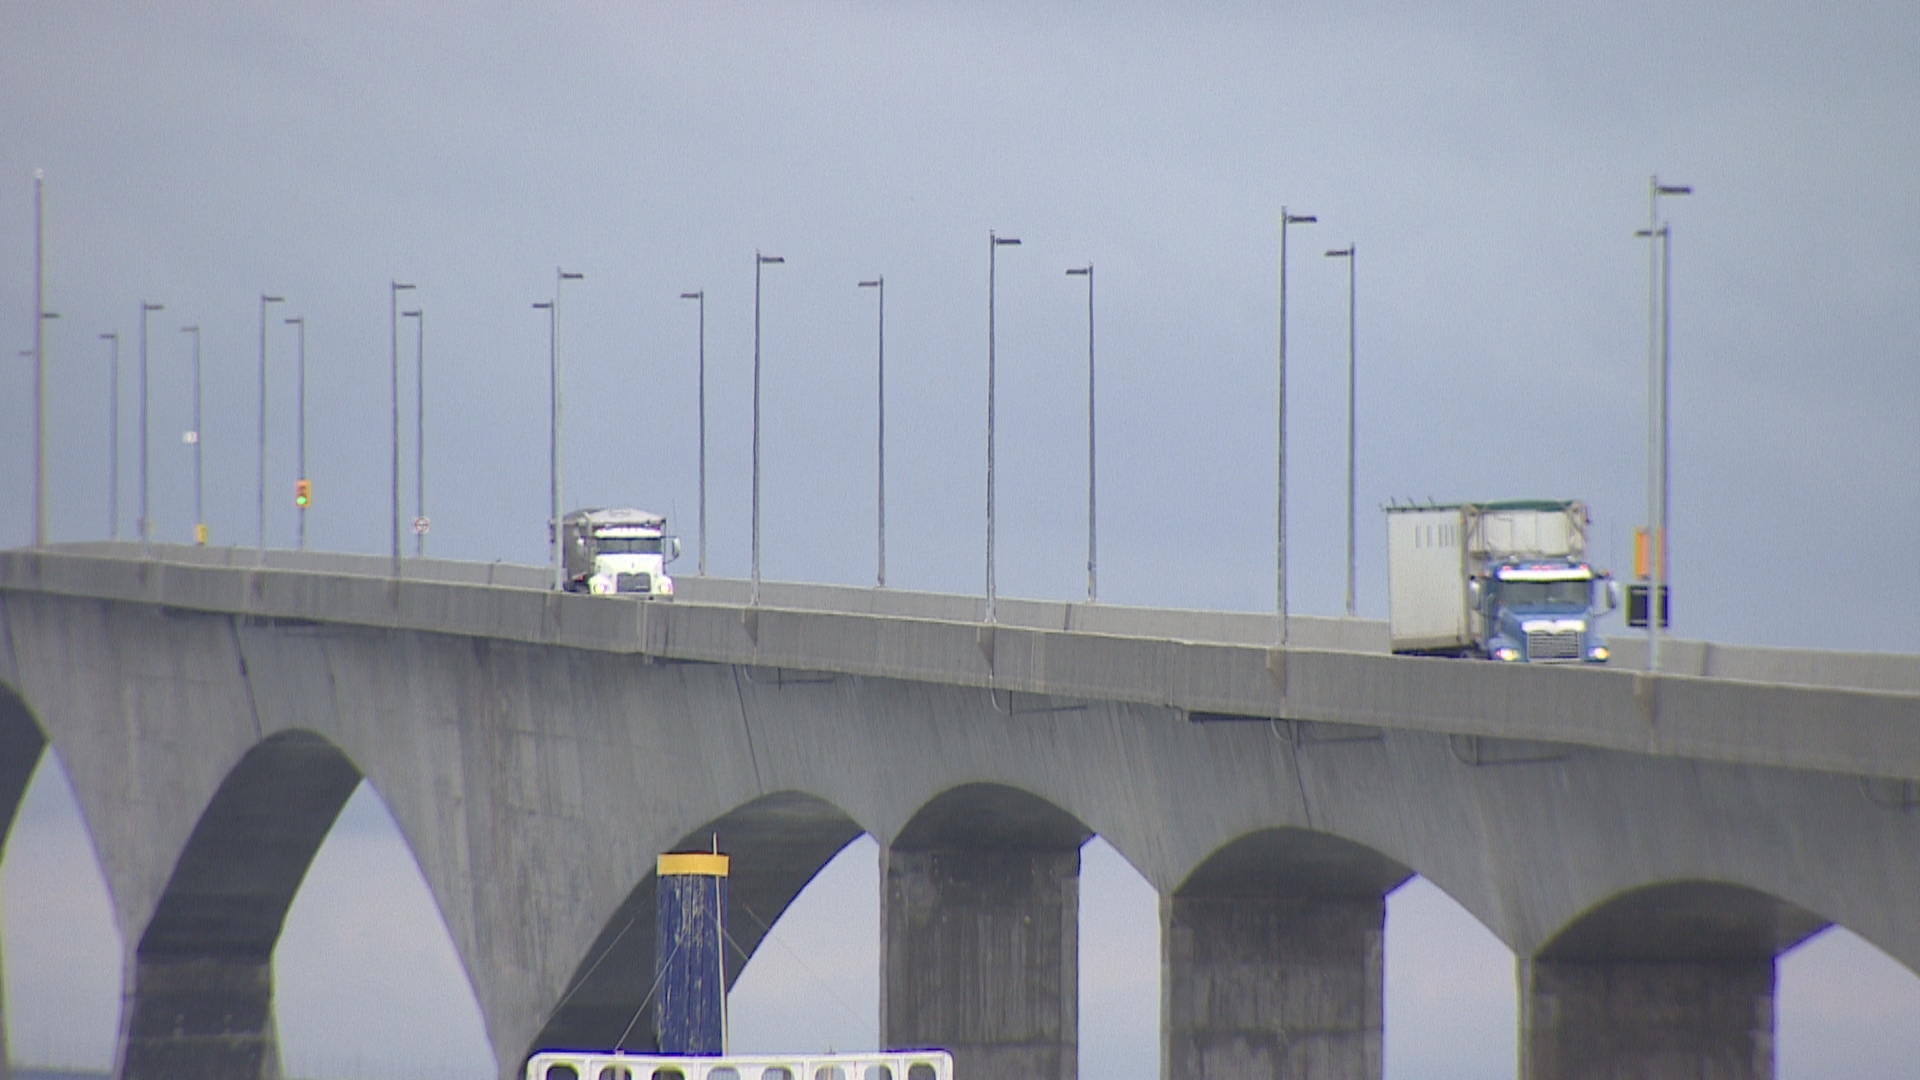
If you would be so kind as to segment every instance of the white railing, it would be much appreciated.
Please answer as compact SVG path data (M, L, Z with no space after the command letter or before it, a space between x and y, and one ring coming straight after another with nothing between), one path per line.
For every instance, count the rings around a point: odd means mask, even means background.
M954 1080L951 1054L937 1050L805 1055L770 1055L694 1057L548 1050L533 1055L528 1062L525 1080Z

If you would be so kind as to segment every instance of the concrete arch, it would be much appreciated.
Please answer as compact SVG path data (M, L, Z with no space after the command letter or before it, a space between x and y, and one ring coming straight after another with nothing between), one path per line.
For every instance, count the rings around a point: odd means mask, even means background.
M338 748L317 734L295 730L268 736L242 756L201 814L133 954L116 1071L125 1080L167 1075L278 1076L278 1053L272 1005L272 954L282 925L307 870L339 812L361 780L361 772Z
M1832 924L1826 918L1754 887L1722 881L1692 880L1648 884L1618 893L1587 909L1563 926L1535 954L1536 958L1554 961L1636 960L1641 961L1687 960L1708 962L1777 957Z
M828 862L866 830L832 802L803 792L785 791L762 796L686 833L669 849L679 851L716 849L733 856L729 889L728 933L736 947L726 978L730 989L782 912ZM642 1015L650 997L656 964L654 926L657 878L650 868L608 919L587 954L580 960L561 998L527 1052L552 1048L649 1050L657 1045L651 1016Z
M969 782L945 789L922 804L888 845L895 852L950 850L1047 851L1077 851L1095 832L1078 818L1042 796L1009 784L989 782Z
M1282 899L1382 897L1413 876L1414 871L1371 847L1327 832L1291 827L1274 827L1246 834L1219 847L1190 872L1174 892L1175 897L1264 897Z

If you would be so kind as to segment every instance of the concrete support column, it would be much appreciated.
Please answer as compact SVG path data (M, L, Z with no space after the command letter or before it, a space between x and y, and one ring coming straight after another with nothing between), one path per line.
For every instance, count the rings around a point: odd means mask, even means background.
M139 958L135 962L131 988L123 1003L118 1075L123 1080L278 1080L281 1073L273 1008L271 955L261 956Z
M1767 957L1718 961L1630 961L1521 959L1519 972L1522 1018L1522 1080L1773 1080L1775 961Z
M881 1033L887 1048L942 1048L953 1052L956 1073L972 1080L1077 1080L1078 877L1081 859L1077 845L1069 850L883 849Z
M1163 958L1163 1076L1168 1080L1378 1080L1382 1076L1384 899L1379 897L1325 899L1175 895L1161 899Z

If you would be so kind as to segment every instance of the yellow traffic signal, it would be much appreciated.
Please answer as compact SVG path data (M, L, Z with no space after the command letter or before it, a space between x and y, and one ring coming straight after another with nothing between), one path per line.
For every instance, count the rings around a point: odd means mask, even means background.
M307 479L298 479L296 483L296 488L294 502L297 507L304 509L310 505L311 499L311 481Z

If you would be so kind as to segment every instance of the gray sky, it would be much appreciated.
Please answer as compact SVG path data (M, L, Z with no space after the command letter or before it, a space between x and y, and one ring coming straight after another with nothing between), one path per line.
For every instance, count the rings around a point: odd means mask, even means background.
M1594 556L1622 571L1646 500L1646 182L1653 171L1699 191L1668 206L1674 232L1673 567L1677 633L1726 641L1920 652L1920 614L1883 598L1920 589L1920 564L1886 542L1920 530L1920 429L1907 416L1920 388L1919 8L1909 4L884 4L58 5L0 3L0 542L28 540L31 445L31 174L46 170L53 535L62 540L105 534L107 330L122 334L122 527L136 518L138 304L166 303L150 325L153 504L159 537L185 540L191 526L187 323L205 328L207 516L216 543L254 542L259 294L286 295L268 328L270 544L292 542L294 335L282 316L308 318L310 535L318 548L383 552L388 544L388 281L414 281L426 316L428 492L434 554L534 562L544 557L547 323L529 304L552 296L556 265L587 274L563 294L570 504L637 504L668 512L694 548L694 310L678 293L706 289L712 570L746 572L753 252L785 256L764 279L765 572L771 577L865 584L873 574L873 295L855 281L888 276L889 581L903 587L977 592L981 583L987 230L1023 238L999 262L999 583L1006 594L1072 599L1084 588L1085 291L1064 268L1093 261L1098 291L1102 597L1113 602L1256 609L1272 605L1277 214L1282 203L1321 220L1290 235L1290 506L1294 609L1337 613L1344 581L1345 269L1322 251L1359 245L1360 610L1384 615L1382 504L1390 498L1585 497L1595 509ZM9 887L7 955L20 967L19 888ZM16 827L10 868L57 812Z

